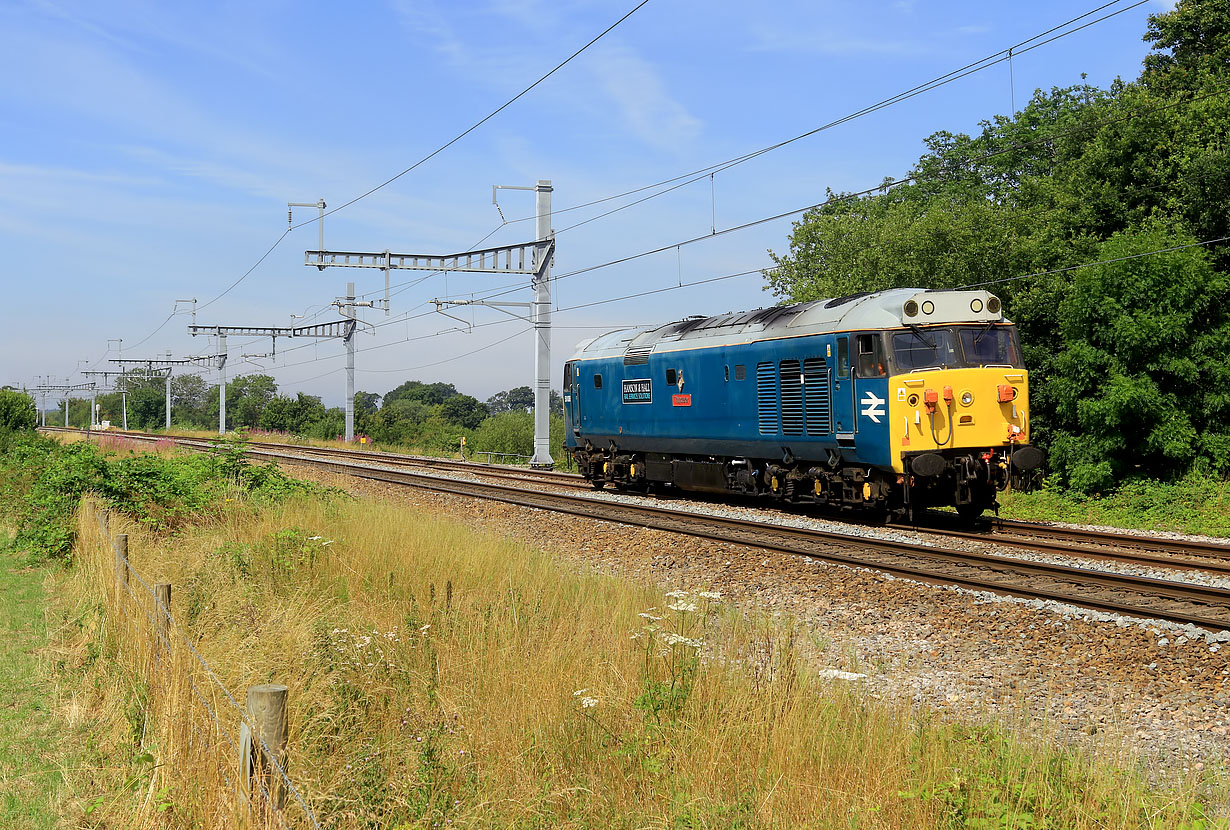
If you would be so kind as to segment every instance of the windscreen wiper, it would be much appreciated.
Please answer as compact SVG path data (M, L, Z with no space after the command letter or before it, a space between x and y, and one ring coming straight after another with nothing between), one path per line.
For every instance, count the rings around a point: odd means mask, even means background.
M923 335L922 330L917 324L909 324L908 327L916 337L933 350L936 349L936 343L929 340Z
M990 331L993 326L993 322L988 322L981 332L977 335L973 341L972 345L976 347L983 337Z

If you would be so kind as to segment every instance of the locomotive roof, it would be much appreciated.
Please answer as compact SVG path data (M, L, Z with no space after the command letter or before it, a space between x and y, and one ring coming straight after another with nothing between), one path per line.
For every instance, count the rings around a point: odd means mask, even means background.
M574 358L606 357L624 355L646 357L652 352L747 343L763 340L853 330L867 330L962 323L1004 322L997 298L994 313L987 308L993 294L977 290L930 290L914 288L901 288L796 304L729 313L710 317L694 316L653 328L617 330L578 344ZM912 306L914 315L906 314Z

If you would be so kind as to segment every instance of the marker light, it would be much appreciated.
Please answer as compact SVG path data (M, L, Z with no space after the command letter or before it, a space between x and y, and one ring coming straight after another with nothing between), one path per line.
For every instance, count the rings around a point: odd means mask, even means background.
M923 313L929 315L933 313L935 309L933 302L929 301L925 301L922 305L922 309Z
M974 399L971 391L966 390L962 392L960 400L963 406L970 406Z
M983 301L979 298L975 298L970 305L972 312L977 313L981 312L983 309Z

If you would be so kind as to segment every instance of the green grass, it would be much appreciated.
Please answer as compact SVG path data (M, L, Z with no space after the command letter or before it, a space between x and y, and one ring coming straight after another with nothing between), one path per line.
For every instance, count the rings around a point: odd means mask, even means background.
M56 719L49 709L50 693L39 668L35 653L46 643L43 582L47 569L23 567L11 552L4 550L0 555L0 828L46 828L55 824L54 798L61 781ZM0 528L2 547L6 547L12 535L8 528Z
M1005 493L1000 495L1001 508L1000 515L1006 518L1034 521L1052 521L1113 526L1128 529L1164 530L1215 536L1230 536L1230 482L1202 477L1191 476L1178 482L1166 483L1139 480L1125 482L1116 492L1096 497L1087 497L1071 492L1048 488L1034 493Z

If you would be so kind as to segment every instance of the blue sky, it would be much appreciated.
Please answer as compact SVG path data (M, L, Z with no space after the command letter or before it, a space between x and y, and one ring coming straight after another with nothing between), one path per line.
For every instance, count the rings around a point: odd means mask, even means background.
M342 204L409 167L509 99L630 10L636 0L390 0L370 3L282 2L163 3L140 0L0 0L0 236L7 301L0 317L0 383L33 384L40 375L80 381L79 362L105 369L109 340L122 338L124 358L208 353L209 343L186 334L187 313L168 319L176 299L196 297L203 307L248 271L287 229L287 201ZM757 5L709 0L654 0L534 90L437 157L325 221L326 247L334 250L444 253L532 239L533 222L501 222L490 187L553 181L557 251L554 274L561 275L812 204L831 190L860 190L907 171L935 130L976 132L979 121L1023 105L1034 89L1136 78L1145 52L1146 17L1173 4L1153 0L1016 58L961 80L803 140L645 203L564 231L631 198L573 211L562 210L696 170L790 138L1006 48L1102 4L1044 1L1025 4L942 0L785 0ZM532 381L533 351L527 325L489 308L454 312L475 324L469 332L432 310L432 298L476 298L513 283L490 275L396 273L391 313L363 311L376 330L359 335L356 388L383 393L407 379L450 382L477 398ZM613 303L604 300L766 267L766 249L787 249L788 218L560 280L555 285L554 376L576 342L606 329L773 304L754 274ZM380 272L306 268L303 251L317 247L315 225L290 232L242 282L197 314L199 324L290 325L292 313L335 319L328 305L353 279L359 293L384 296ZM231 337L228 373L269 371L286 392L305 391L340 405L345 382L340 341L279 343L277 359L240 357L269 352L269 342ZM508 221L533 214L533 194L502 190L499 204ZM295 222L312 218L314 210L296 209ZM528 287L501 299L529 300ZM1093 17L1133 5L1121 0Z

